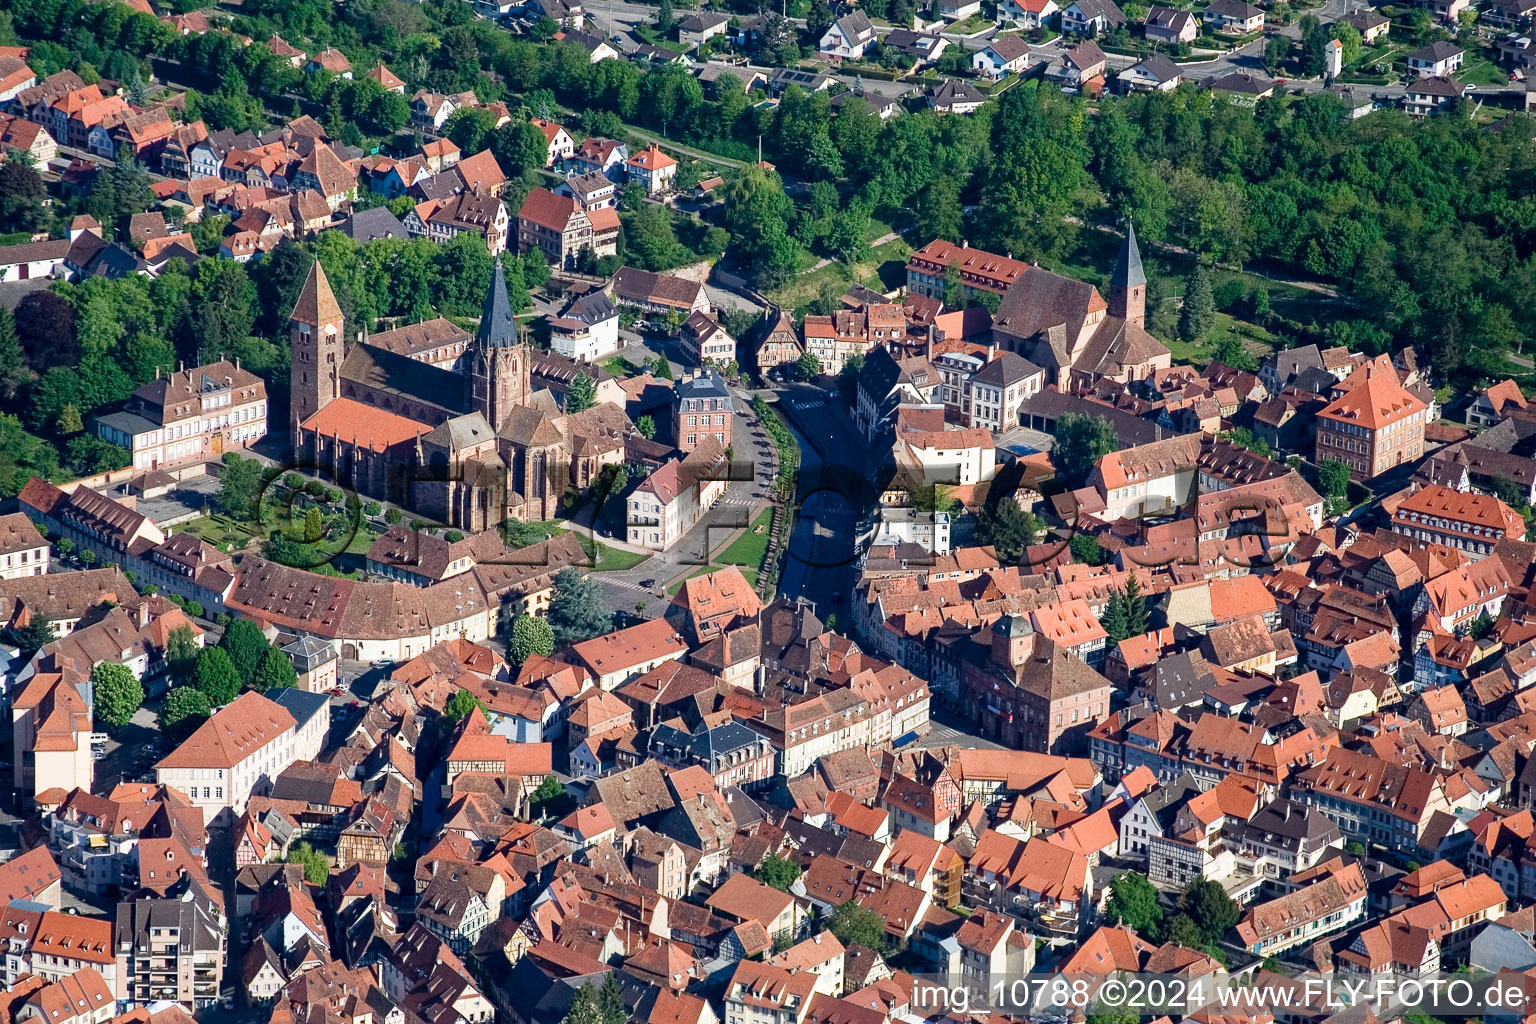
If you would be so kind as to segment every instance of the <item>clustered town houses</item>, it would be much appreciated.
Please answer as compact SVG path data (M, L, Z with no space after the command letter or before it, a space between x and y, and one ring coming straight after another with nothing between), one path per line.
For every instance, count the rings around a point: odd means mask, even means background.
M305 260L281 295L250 298L286 365L260 373L251 355L176 364L60 433L124 449L125 468L86 476L22 472L0 517L0 687L12 721L6 826L0 829L0 1024L184 1024L222 1014L283 1024L911 1024L960 1018L914 1000L916 977L1231 973L1288 991L1302 975L1436 979L1467 971L1536 986L1536 537L1536 410L1515 378L1483 383L1456 403L1419 350L1301 344L1237 367L1154 336L1160 282L1130 220L1105 232L1105 274L1084 280L961 241L913 238L880 279L797 310L771 304L722 264L647 271L625 232L652 212L718 218L726 177L698 179L711 154L652 138L589 135L598 118L508 103L500 67L459 93L414 90L382 63L233 35L222 12L165 14L134 0L122 6L180 36L227 36L301 75L372 83L410 111L396 144L366 151L335 120L297 112L271 131L234 130L202 103L153 101L85 61L64 69L48 47L0 46L0 154L44 171L51 202L88 191L131 161L151 171L152 208L105 226L86 214L0 248L0 285L63 290L186 265L237 271L293 242L399 239L402 250L470 253L481 267L464 315L373 322L336 264ZM1190 10L1089 0L940 0L908 29L841 6L812 47L824 71L708 61L714 41L777 32L779 19L690 10L674 28L685 53L653 44L622 50L575 0L473 1L473 29L559 39L578 62L641 61L700 91L735 78L753 106L826 91L877 53L909 58L930 85L899 100L861 93L881 121L921 105L960 118L1023 75L1078 96L1180 88L1188 43L1257 41L1275 12L1232 0ZM1466 41L1477 31L1513 70L1530 68L1532 2L1495 0L1455 34L1468 0L1414 0L1444 38L1409 53L1397 100L1340 89L1341 41L1327 42L1328 78L1349 117L1387 101L1427 116L1466 98ZM821 525L783 489L801 461L837 473L879 462L851 563L784 582ZM1299 998L1289 1005L1158 1019L1158 1024L1377 1024L1375 1010ZM299 511L304 538L219 503L251 460ZM1251 107L1285 84L1223 64L1199 89ZM345 509L360 531L329 564L306 565L286 548L312 549ZM925 74L973 21L1003 29L962 48L970 74ZM1333 11L1372 47L1408 12ZM516 164L478 135L527 129ZM1131 24L1158 51L1116 60ZM525 307L525 268L550 271Z

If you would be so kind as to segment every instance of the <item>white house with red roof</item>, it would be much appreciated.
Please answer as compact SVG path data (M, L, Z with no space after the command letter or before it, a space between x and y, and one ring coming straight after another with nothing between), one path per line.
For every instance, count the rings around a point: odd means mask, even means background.
M645 190L647 195L656 195L671 191L677 172L677 161L663 152L654 144L629 159L626 164L627 176L641 185Z
M531 123L543 133L547 143L546 167L569 159L575 151L575 142L571 135L558 123L540 118L532 118Z

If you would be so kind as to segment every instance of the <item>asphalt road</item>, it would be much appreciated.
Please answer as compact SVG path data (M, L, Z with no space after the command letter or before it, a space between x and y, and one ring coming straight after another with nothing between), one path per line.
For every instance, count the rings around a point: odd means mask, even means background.
M778 392L779 402L799 440L802 454L797 495L797 519L791 535L779 593L791 598L803 596L814 602L820 617L835 612L847 622L849 600L855 580L855 561L863 549L859 537L867 537L867 517L878 502L867 463L875 459L834 393L807 385L797 385Z

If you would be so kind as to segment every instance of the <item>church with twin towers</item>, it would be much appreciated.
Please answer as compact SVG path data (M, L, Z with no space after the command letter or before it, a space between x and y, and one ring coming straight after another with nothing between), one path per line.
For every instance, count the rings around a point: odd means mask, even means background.
M572 452L591 450L593 433L602 435L611 447L631 430L622 409L609 405L566 417L549 391L533 392L531 380L532 349L521 339L498 258L477 332L453 370L374 344L359 330L351 334L319 260L313 264L290 317L291 359L290 429L297 463L331 477L359 494L399 504L428 519L472 533L491 528L507 519L536 520L553 518L566 491L587 481L573 478ZM585 477L592 467L579 458L578 476Z

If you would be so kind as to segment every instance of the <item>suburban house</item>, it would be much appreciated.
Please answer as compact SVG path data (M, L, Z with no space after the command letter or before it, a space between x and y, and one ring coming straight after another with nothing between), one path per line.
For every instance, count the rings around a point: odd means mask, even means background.
M1467 86L1453 79L1444 77L1421 77L1406 88L1404 108L1412 116L1424 116L1446 109L1455 101L1467 95Z
M1149 9L1145 22L1145 36L1149 41L1173 44L1193 42L1198 34L1198 24L1194 14L1190 12L1162 6L1154 6Z
M1149 91L1167 92L1176 88L1182 82L1182 72L1174 62L1162 54L1152 54L1116 75L1117 86L1122 92Z
M1126 16L1112 0L1076 0L1061 11L1060 26L1063 35L1082 35L1091 37L1103 34L1113 28L1124 27L1127 23Z
M685 322L681 336L681 349L686 358L695 365L712 362L723 366L735 360L736 342L712 314L694 311Z
M557 123L539 118L533 118L529 121L544 134L547 145L547 153L544 166L548 167L570 158L575 150L575 141L565 129Z
M981 9L981 0L938 0L936 9L939 16L942 20L952 22L965 20L980 13Z
M835 62L863 57L877 42L876 31L868 16L861 10L856 10L836 21L823 35L818 44L818 52Z
M1477 395L1468 407L1465 417L1466 424L1469 428L1482 429L1493 426L1512 415L1515 411L1527 407L1527 402L1519 385L1512 379L1506 379L1485 389Z
M549 318L551 352L583 362L593 362L619 349L619 311L606 294L599 290L572 299L559 316Z
M665 153L657 145L653 144L629 159L625 166L628 178L639 183L648 195L657 195L672 191L673 185L677 172L677 161Z
M1000 0L996 9L996 19L999 26L1011 24L1024 29L1031 29L1044 27L1059 14L1060 9L1055 0Z
M998 38L972 56L972 67L980 76L996 80L1007 74L1021 72L1025 69L1030 49L1020 36L1004 36Z
M567 171L579 174L598 172L617 182L623 180L628 159L628 148L624 143L609 139L587 138L573 152L567 161Z
M1460 47L1447 41L1437 41L1408 55L1407 62L1408 69L1421 77L1435 76L1448 77L1462 67L1465 51Z
M1367 46L1373 45L1389 34L1391 26L1390 19L1376 11L1366 8L1357 8L1349 13L1341 20L1355 28L1361 35L1363 44Z
M1102 76L1107 60L1106 55L1092 39L1087 39L1064 51L1060 58L1046 67L1045 76L1069 90L1091 91L1094 81L1102 86Z
M1225 75L1210 79L1205 82L1205 88L1212 92L1226 95L1236 103L1244 105L1253 105L1260 99L1273 95L1275 85L1273 81L1245 72L1232 72Z
M678 24L678 39L680 44L687 48L697 47L712 38L724 35L731 19L726 15L716 12L705 11L685 19Z
M1264 25L1264 13L1261 9L1240 0L1212 0L1211 4L1202 12L1202 22L1213 31L1237 35L1261 31Z
M960 79L946 78L936 87L930 87L927 92L927 99L930 108L939 113L972 114L986 102L987 97L973 85Z

